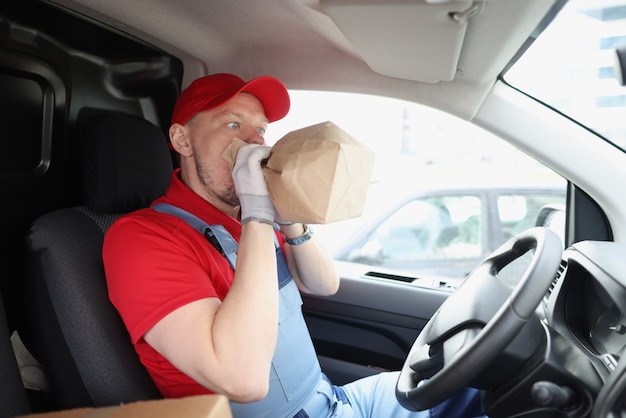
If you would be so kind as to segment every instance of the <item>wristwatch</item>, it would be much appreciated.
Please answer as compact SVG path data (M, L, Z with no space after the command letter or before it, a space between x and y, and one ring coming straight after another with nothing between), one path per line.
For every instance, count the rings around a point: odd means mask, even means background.
M290 245L298 245L302 244L306 242L312 237L313 233L312 229L310 228L308 224L303 224L304 228L304 233L301 235L295 238L291 238L291 239L285 237L285 242Z

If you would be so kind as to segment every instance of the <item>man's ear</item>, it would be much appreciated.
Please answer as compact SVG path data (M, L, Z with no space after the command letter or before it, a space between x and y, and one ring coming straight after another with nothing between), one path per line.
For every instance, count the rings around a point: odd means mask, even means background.
M192 153L192 149L189 142L189 131L187 127L181 124L175 123L170 127L169 131L170 143L172 148L178 153L182 156L190 156Z

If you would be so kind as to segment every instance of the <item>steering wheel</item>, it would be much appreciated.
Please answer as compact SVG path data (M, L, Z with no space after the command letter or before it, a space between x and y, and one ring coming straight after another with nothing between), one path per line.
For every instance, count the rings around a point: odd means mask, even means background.
M432 408L466 386L492 363L513 339L527 320L531 318L553 280L560 262L563 250L561 241L557 234L545 227L536 227L527 230L509 240L485 259L441 306L426 325L415 341L402 368L396 387L396 396L400 404L407 409L417 411ZM495 277L502 269L532 250L534 250L528 266L514 288ZM503 301L500 306L493 307L493 300Z

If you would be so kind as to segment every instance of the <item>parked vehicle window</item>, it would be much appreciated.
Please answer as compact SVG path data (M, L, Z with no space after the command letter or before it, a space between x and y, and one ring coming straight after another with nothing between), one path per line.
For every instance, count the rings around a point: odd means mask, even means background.
M498 215L502 230L503 240L507 240L527 229L535 226L541 209L547 205L558 203L564 205L565 203L565 195L545 194L536 193L527 195L517 194L505 194L497 197L497 205Z
M408 203L391 215L370 234L366 242L361 246L352 250L348 256L347 261L392 266L410 265L423 260L430 260L480 257L482 250L481 221L481 202L477 196L446 196L432 198L418 199Z

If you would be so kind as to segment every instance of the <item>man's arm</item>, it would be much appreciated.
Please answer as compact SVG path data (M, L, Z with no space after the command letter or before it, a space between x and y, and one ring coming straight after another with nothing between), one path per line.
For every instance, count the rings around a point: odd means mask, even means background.
M290 270L300 290L304 293L319 295L331 295L337 292L339 285L339 278L336 272L334 264L330 256L313 235L309 240L297 245L291 245L287 244L285 247L286 255ZM301 236L304 232L304 226L300 223L288 225L283 225L281 228L285 237L290 238L295 238Z
M276 344L278 327L278 287L273 224L275 210L268 193L262 173L261 161L269 156L270 147L247 143L238 150L235 164L232 171L233 181L239 199L242 226L233 283L222 303L215 298L198 301L179 308L162 319L145 334L146 341L180 370L214 392L221 393L238 402L249 402L263 399L269 388L269 371Z
M220 302L217 298L203 299L183 306L170 313L153 326L144 336L145 341L181 371L212 391L223 394L238 402L249 402L262 399L267 392L269 383L269 370L276 343L278 320L278 293L276 263L273 240L273 228L267 224L256 222L249 222L242 227L234 282L224 301Z

